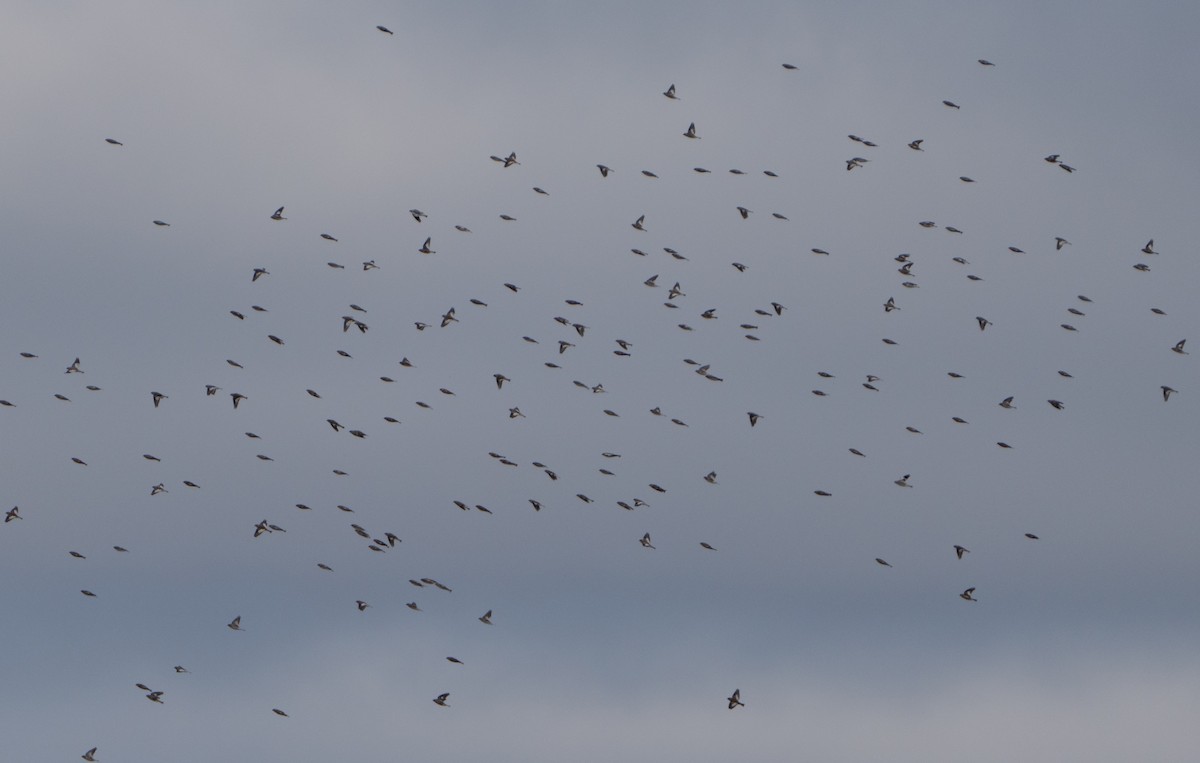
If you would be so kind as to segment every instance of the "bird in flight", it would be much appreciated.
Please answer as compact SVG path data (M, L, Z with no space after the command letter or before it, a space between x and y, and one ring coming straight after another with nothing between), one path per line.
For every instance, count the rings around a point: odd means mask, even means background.
M652 545L650 533L645 533L643 537L640 540L641 545L646 548L655 549L655 545Z
M740 699L740 689L735 689L731 696L727 698L728 705L728 709L732 710L740 706L744 707L744 705Z
M973 596L974 591L976 590L974 586L963 591L959 596L963 599L967 601L978 601Z
M281 206L271 215L271 219L277 221L282 221L288 219L283 216L284 209L285 208Z
M241 616L239 615L234 618L231 622L227 624L228 628L235 631L241 631L245 630L241 626Z
M967 552L969 554L969 550L964 547L960 545L954 545L954 549L956 554L956 557L961 560Z
M493 611L489 609L485 614L478 618L480 622L489 625L493 624L491 620Z
M676 94L675 89L675 85L671 84L668 88L663 94L665 96L669 99L675 100L679 100Z
M442 693L432 700L436 704L443 707L449 707L447 700L450 695L449 693Z
M688 138L697 139L701 136L696 135L696 130L694 122L689 125L687 131L683 135Z

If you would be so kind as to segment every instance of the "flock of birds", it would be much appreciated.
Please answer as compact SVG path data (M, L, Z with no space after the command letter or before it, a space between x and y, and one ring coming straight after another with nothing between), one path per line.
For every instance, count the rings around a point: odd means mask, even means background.
M544 341L529 335L515 337L513 341L550 348L542 365L550 370L561 370L578 346L596 342L593 330L578 319L555 316L560 336ZM232 409L241 411L256 404L255 395L202 380L193 388L164 391L145 389L146 404L160 410L188 396L200 399L222 395ZM343 315L328 315L329 322L339 325L342 333L360 335L384 333L393 338L403 329L398 326L368 324L368 310L354 302ZM368 529L357 521L347 525L370 554L386 554L402 549L402 535L397 529ZM743 338L751 342L761 341L761 323L786 319L787 305L780 301L765 301L738 325ZM686 312L685 276L661 278L657 273L641 282L650 290L662 288L667 298L662 304L672 316ZM451 333L463 319L455 305L448 304L440 316L414 320L406 331ZM435 257L437 232L424 233L434 216L414 207L407 212L421 244L412 250L423 257ZM480 375L491 380L502 394L511 390L515 379L529 368L481 369ZM904 291L920 288L915 279L917 259L908 253L895 256L901 278L897 286ZM14 506L3 515L7 533L20 533L20 524L41 521L37 512ZM319 414L335 435L342 433L362 441L372 436L366 428ZM246 525L245 532L257 538L288 532L281 523L264 518ZM248 309L228 309L229 318L249 332L256 331L252 317L269 309L255 304ZM84 350L54 375L91 380ZM715 383L726 382L713 365L688 358L683 360L697 376ZM522 164L516 151L490 157L499 171L521 173ZM170 692L139 681L130 681L151 703L165 704ZM1132 267L1145 273L1150 270L1147 258L1159 255L1152 238L1135 255ZM431 577L413 577L407 581L415 590L452 592L450 587ZM447 496L447 502L463 512L494 513L486 504ZM617 358L631 358L637 337L616 339L610 353ZM631 495L613 501L621 510L634 511L650 505L644 497ZM845 171L870 172L871 157L854 155L845 160ZM770 412L743 411L743 426L754 428L770 420ZM529 418L519 405L504 403L496 413L513 421ZM680 140L702 141L702 126L691 120L678 134ZM638 234L648 233L654 220L648 212L627 223ZM243 276L256 285L273 276L266 267L253 266ZM1078 170L1056 154L1044 155L1044 162L1071 175ZM572 385L599 397L607 392L603 383L574 380ZM288 221L285 205L270 211L272 205L264 209L263 216L281 225ZM559 473L549 464L532 460L531 465L552 482L559 481ZM151 496L168 495L175 486L164 479L146 488ZM757 212L745 206L730 205L731 219L749 220ZM962 235L962 229L923 219L915 223L925 229L940 228L952 234ZM683 428L690 425L681 418L666 414L659 405L648 412ZM596 162L600 183L625 169ZM1079 294L1077 306L1067 308L1074 320L1081 318L1091 299ZM904 307L895 295L888 295L879 309L889 314ZM720 318L718 307L693 312L702 324ZM650 551L657 550L649 531L629 540ZM729 711L745 707L738 687L726 699ZM500 452L487 453L501 467L519 467L518 463ZM960 544L947 544L946 552L963 561L970 549ZM879 392L880 377L868 374L860 386L871 392ZM229 631L241 634L253 629L244 628L239 613L226 624ZM878 144L854 134L847 136L855 146L874 150ZM443 691L432 697L432 704L449 709L451 693ZM928 149L926 139L916 136L906 147L917 153ZM977 602L975 584L964 588L958 595L965 602ZM684 100L672 83L661 94L673 103ZM1063 236L1046 243L1059 253L1072 243ZM975 317L980 333L993 328L994 321L983 315ZM544 497L529 497L529 509L539 513L546 505ZM1165 348L1180 356L1187 355L1185 338ZM905 473L893 481L900 488L913 488L911 473ZM363 613L374 606L363 598L346 603ZM664 251L675 263L688 261L689 257L665 246ZM995 402L1006 411L1017 408L1014 395ZM103 606L103 597L89 587L79 593ZM382 268L375 260L365 260L358 265L364 273ZM191 478L178 482L185 490L200 491L201 484ZM720 543L699 540L701 550L717 554ZM1067 402L1053 397L1044 402L1059 412L1066 409ZM488 610L477 618L484 627L493 625L493 609ZM340 239L331 232L316 234L332 248ZM349 266L336 257L327 262L327 268L344 271ZM30 400L0 400L1 407L37 404ZM317 402L323 400L323 393L310 387L301 392ZM1165 383L1159 388L1164 402L1178 391ZM691 332L698 330L687 318L675 325L680 331ZM125 150L125 141L107 137L106 142L114 150ZM467 235L473 232L464 224L454 224L452 235ZM736 260L729 264L737 273L745 273L751 266ZM223 371L244 369L243 363L229 358ZM288 344L280 335L268 334L265 338L278 347ZM523 289L515 282L504 282L503 287L514 296ZM702 475L707 484L719 484L716 469ZM597 503L590 495L580 491L573 495L584 504ZM381 421L392 426L402 423L396 415L381 415ZM619 460L622 454L606 450L602 455L606 463ZM84 761L98 761L96 746L81 755ZM38 362L39 354L27 351L20 353L23 361ZM263 708L280 717L289 719L289 713L280 707ZM437 393L447 398L456 397L454 389L440 386ZM399 368L413 368L415 364L404 356L396 362ZM651 482L647 488L657 494L667 493L667 488ZM100 392L103 387L90 383L80 385L86 392ZM324 573L333 573L333 566L322 561L315 564ZM446 656L446 662L458 666L466 665L458 656ZM960 110L959 104L946 99L941 103L945 109ZM70 461L81 467L89 466L86 459L73 455ZM834 379L834 374L822 370L817 375L822 382ZM815 397L827 397L830 393L820 387L810 390ZM892 568L889 560L879 556L873 560L881 567ZM832 497L828 489L813 490L818 499ZM174 674L187 674L191 671L182 664L173 666ZM155 227L168 228L172 223L159 219L150 220ZM468 303L481 309L488 306L484 300L472 298ZM423 612L418 600L405 604L413 612ZM414 401L421 410L434 408L426 399ZM645 250L635 247L630 250L638 258L650 257ZM711 169L697 165L692 171L700 175L711 174ZM813 247L811 253L824 257L832 256L827 250ZM618 418L622 415L610 408L602 409L604 416ZM568 308L581 308L582 302L568 299L564 301ZM781 176L771 169L761 171L765 177L777 179ZM658 179L658 175L649 169L640 171L645 178ZM146 452L145 461L162 462L160 456ZM70 396L57 391L52 397L70 403ZM355 511L343 503L336 508L349 516ZM866 458L864 451L849 447L851 456ZM85 560L86 554L70 549L71 558ZM1079 330L1071 323L1063 322L1060 328L1070 332ZM786 222L789 216L774 211L771 217ZM309 505L298 503L294 507L301 512L312 511ZM996 65L983 58L977 64L990 69ZM549 196L541 186L532 187L534 194ZM502 213L500 220L515 223L516 217ZM995 446L1010 450L1013 446L1002 439ZM1030 542L1040 540L1034 532L1023 533ZM262 461L273 461L272 457L262 452L255 457ZM123 555L131 552L119 544L112 549ZM397 380L390 376L380 376L382 383L391 384ZM953 260L964 267L970 263L959 255ZM964 185L977 182L965 175L959 178ZM1026 254L1020 247L1009 246L1012 254ZM263 437L248 431L244 436L257 441ZM339 357L351 358L349 351L337 349ZM599 470L602 475L615 476L607 466ZM798 69L793 64L782 64L789 73ZM949 370L951 379L963 379L963 375ZM333 469L335 476L348 476L343 469ZM380 25L378 31L389 36L394 33ZM1059 377L1073 378L1070 372L1059 370ZM1167 312L1154 306L1155 315L1165 316ZM740 169L731 169L731 175L747 174ZM883 338L884 345L896 345L893 339ZM922 434L918 428L909 426L909 433ZM954 423L967 424L965 419L955 416ZM967 278L975 282L982 278L971 273Z

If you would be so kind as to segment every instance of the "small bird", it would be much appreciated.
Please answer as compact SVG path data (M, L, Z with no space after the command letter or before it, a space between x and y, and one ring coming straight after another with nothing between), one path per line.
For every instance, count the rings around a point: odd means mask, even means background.
M904 474L900 479L894 480L894 484L903 487L913 487L907 482L911 475L909 474Z
M751 214L751 210L741 206L737 206L737 210L743 219L748 219L749 214Z
M425 240L424 243L417 251L423 254L432 254L437 252L431 249L431 237Z
M633 228L640 231L645 231L644 223L645 215L641 215L632 225Z
M231 393L232 404L234 409L238 408L241 401L248 398L246 396L239 393Z
M985 330L988 325L994 325L992 322L981 316L977 316L976 319L979 325L981 331Z
M1060 158L1060 154L1052 154L1044 157L1044 161L1054 164L1058 163Z
M322 239L328 240L333 242L337 242L339 240L332 235L325 233L319 234Z
M1172 351L1178 354L1185 355L1189 354L1183 350L1186 340L1181 340L1172 347Z
M158 494L168 492L163 483L159 483L151 487L151 496L158 495Z
M264 268L254 268L252 275L252 282L256 282L261 277L265 275L270 275L269 271Z
M90 763L96 761L95 755L98 748L93 747L82 755L81 758L86 761Z
M164 692L160 691L152 691L145 695L147 699L155 703L164 704L161 698Z
M23 519L19 514L19 506L15 506L6 512L4 522L8 523L14 520Z
M747 416L748 415L751 427L755 426L761 417L760 415L753 412L748 412Z
M745 707L744 705L740 700L740 689L735 689L731 696L727 698L728 705L728 709L732 710L739 706Z
M188 669L181 665L174 666L174 671L178 674L182 674L191 673Z
M601 164L597 164L596 166L599 170L602 176L602 177L606 178L610 172L612 172L611 168L610 168L605 165Z
M1058 410L1062 410L1065 408L1065 404L1061 401L1052 399L1046 401L1053 407Z
M162 400L167 399L167 396L159 392L151 391L154 408L158 408Z
M284 717L289 717L286 712L278 708L272 708L272 712L279 716Z
M688 138L695 139L699 139L700 136L696 135L696 130L694 122L689 125L687 131L683 135Z
M283 216L284 209L285 208L281 206L271 215L271 219L277 221L282 221L288 219Z
M1178 391L1170 387L1165 385L1161 387L1164 402L1168 400L1171 394Z
M985 59L978 59L978 63L983 66L993 67L995 64Z
M153 224L160 227L170 227L170 224L161 220L153 220Z
M650 533L646 533L640 540L641 545L646 548L655 549L655 546L652 545Z
M1153 248L1154 240L1150 239L1147 243L1141 250L1141 252L1149 255L1158 254Z
M360 612L370 607L368 603L362 600L357 600L356 603L357 607Z
M675 84L670 84L668 89L662 94L669 99L676 100L680 100L676 95L675 88Z
M964 547L960 545L954 545L954 549L956 554L956 557L961 560L967 552L969 554L969 550Z
M1016 408L1012 404L1014 397L1010 396L1003 400L999 403L1000 407L1008 409L1012 409Z
M1032 533L1024 533L1024 537L1025 537L1032 540L1040 540L1039 536L1036 535Z
M228 628L235 631L240 631L244 630L241 626L241 616L239 615L234 618L231 622L227 624Z
M876 558L875 560L879 565L891 568L893 566L885 560L881 558Z
M717 549L711 545L706 542L700 542L700 546L705 549L714 551Z
M489 625L493 624L491 620L493 611L489 609L485 614L477 619L484 624Z
M960 109L960 106L953 102L948 100L943 100L942 102L946 107L956 109Z
M80 368L80 358L77 357L72 364L67 367L65 373L84 373Z
M395 34L391 30L386 27L381 25L376 25L376 29L383 33L391 35Z
M913 150L919 151L923 151L921 144L925 141L922 139L912 140L909 144L908 142L908 147Z
M110 138L106 138L105 141L110 144L118 146L123 146L123 143L115 139Z
M1063 247L1067 245L1071 245L1071 242L1061 237L1055 237L1056 247L1056 251L1060 251Z
M449 693L442 693L437 697L432 700L435 704L444 707L449 707L447 700L450 695Z
M973 596L974 591L976 590L974 586L963 591L959 596L963 599L969 601L978 601Z

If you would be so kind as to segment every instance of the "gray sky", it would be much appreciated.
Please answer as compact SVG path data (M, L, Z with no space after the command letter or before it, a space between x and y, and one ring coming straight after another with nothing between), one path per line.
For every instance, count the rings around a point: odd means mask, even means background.
M1200 681L1195 498L1199 388L1188 339L1200 347L1195 210L1200 161L1190 129L1200 116L1192 41L1200 11L1182 4L1040 3L657 4L491 3L14 3L0 13L3 283L0 382L4 503L22 517L0 526L3 760L70 760L96 745L98 761L491 759L497 761L711 760L1191 760ZM374 553L350 525L403 542ZM252 537L260 519L286 530ZM342 332L344 314L370 327Z

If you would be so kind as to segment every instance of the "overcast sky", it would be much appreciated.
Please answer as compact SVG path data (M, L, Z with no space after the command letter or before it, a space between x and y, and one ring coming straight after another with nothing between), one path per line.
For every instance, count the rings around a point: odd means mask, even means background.
M1200 695L1197 492L1200 326L1195 125L1200 119L1194 44L1200 10L1183 3L666 3L10 2L0 13L0 251L1 509L20 508L0 529L1 760L143 761L493 760L498 763L626 760L1181 761L1194 759Z

